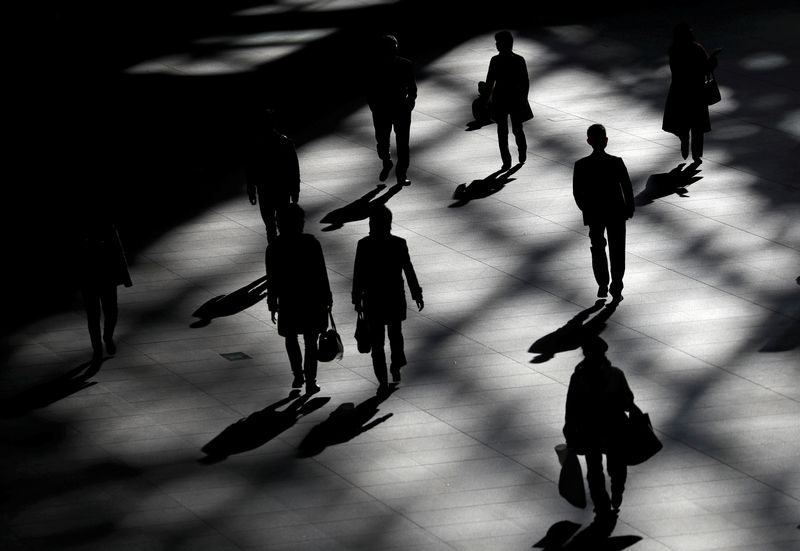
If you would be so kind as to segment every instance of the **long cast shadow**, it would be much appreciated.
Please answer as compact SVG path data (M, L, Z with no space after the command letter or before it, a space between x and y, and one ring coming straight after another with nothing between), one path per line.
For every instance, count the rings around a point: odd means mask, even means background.
M199 461L208 464L218 463L231 455L255 449L276 437L294 425L300 418L309 414L325 405L331 399L327 397L319 397L309 400L310 394L299 395L299 391L295 390L288 396L230 425L201 449L207 455ZM279 411L279 407L289 404L285 409Z
M521 168L522 164L517 164L508 171L499 170L482 179L473 180L470 184L460 184L456 189L453 195L456 202L449 205L450 208L456 208L461 207L467 204L472 200L485 198L503 189L506 184L516 179L510 177Z
M211 299L199 307L192 315L200 319L189 325L193 328L208 326L214 318L228 316L238 313L254 305L266 297L266 275L231 293L220 295Z
M8 418L21 416L35 409L43 408L96 384L97 383L88 380L100 370L103 360L97 361L87 361L55 379L39 384L5 400L4 404L0 408L0 418Z
M686 163L681 163L673 169L666 173L654 174L648 177L645 187L635 198L634 201L636 206L643 206L651 203L656 199L668 196L674 194L684 197L688 196L687 187L703 178L699 175L699 164L693 163L686 166Z
M578 349L588 336L597 336L606 328L606 322L616 310L617 304L612 302L604 306L604 299L598 299L594 305L578 313L564 325L551 333L539 338L529 347L528 352L538 354L529 363L543 363L553 358L556 353ZM602 309L600 313L587 322L590 316Z
M592 523L579 533L580 524L564 520L557 522L550 527L544 537L531 547L549 551L620 551L633 545L642 539L640 536L626 535L610 537L613 526L602 526Z
M333 231L342 228L345 223L368 219L370 210L373 206L381 204L385 205L389 200L401 190L403 186L398 184L390 187L388 191L379 197L377 197L386 186L381 184L358 199L343 207L334 210L325 215L320 221L320 223L330 224L321 230L326 232Z
M319 454L328 446L346 442L371 429L390 418L394 414L390 413L375 419L372 418L379 412L378 406L389 396L379 396L375 395L356 406L351 402L341 404L330 415L328 419L313 427L308 434L298 446L298 457L311 457Z

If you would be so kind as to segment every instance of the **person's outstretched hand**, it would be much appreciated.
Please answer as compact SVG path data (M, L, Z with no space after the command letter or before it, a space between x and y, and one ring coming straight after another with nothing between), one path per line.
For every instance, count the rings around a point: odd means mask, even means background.
M422 310L424 307L424 303L423 299L419 299L415 301L419 311L423 311Z
M271 320L274 325L276 322L276 313L277 312L273 311L271 313Z
M257 201L256 197L255 195L251 195L250 194L249 199L251 205L256 205Z

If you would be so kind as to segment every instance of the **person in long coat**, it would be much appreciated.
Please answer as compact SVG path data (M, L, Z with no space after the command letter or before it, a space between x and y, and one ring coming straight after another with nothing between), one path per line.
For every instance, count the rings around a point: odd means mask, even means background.
M621 369L612 366L605 354L609 346L599 336L590 336L581 344L585 359L577 365L571 377L567 393L565 423L563 430L568 448L585 457L587 468L587 480L596 518L600 521L615 522L622 502L627 476L627 466L623 450L628 418L626 414L633 406L634 396ZM610 478L611 498L607 492L603 468L603 455L606 455L606 466Z
M682 158L687 159L691 147L692 157L696 164L702 162L704 134L711 131L708 104L704 89L706 77L717 67L717 55L720 50L716 48L710 56L699 42L695 41L692 30L687 23L680 23L673 29L673 41L669 51L669 62L672 78L664 110L662 129L676 135L680 140Z
M372 209L369 220L370 234L358 241L353 274L352 301L357 312L363 312L370 338L373 369L379 384L378 394L389 392L384 344L387 331L391 353L391 364L390 369L394 382L400 382L400 369L407 363L404 351L404 343L401 326L406 317L407 305L403 275L405 275L412 298L421 312L424 306L422 291L411 261L406 241L402 238L391 234L392 212L384 205L378 205Z
M305 382L307 394L320 391L316 383L317 369L317 339L328 326L328 313L332 307L332 297L323 252L320 244L314 236L304 233L304 211L299 205L291 204L278 211L278 224L279 234L266 250L267 299L273 324L277 318L278 334L284 338L292 372L294 376L292 388L301 388ZM304 355L300 348L298 335L304 335Z
M608 142L605 127L595 123L587 129L587 141L593 148L592 154L577 161L574 166L573 179L573 194L577 205L582 212L584 225L588 226L591 249L592 267L598 286L598 297L606 298L609 290L615 302L622 301L623 278L625 269L626 221L632 217L635 209L632 185L625 165L622 159L604 152ZM606 253L606 244L608 244L608 257Z
M527 156L527 143L522 124L534 117L528 100L529 86L529 79L526 62L522 56L513 52L513 35L508 31L501 31L495 34L496 47L499 53L491 58L485 83L490 99L491 117L496 123L503 170L511 167L511 156L508 144L508 120L511 119L511 129L517 145L519 164L525 163Z
M106 218L101 216L85 222L78 258L78 282L83 298L91 344L93 349L93 361L97 362L103 358L103 342L109 355L114 355L117 349L114 339L114 333L118 319L118 307L117 286L131 287L132 283L125 254L116 226ZM103 329L101 333L101 316L103 320Z

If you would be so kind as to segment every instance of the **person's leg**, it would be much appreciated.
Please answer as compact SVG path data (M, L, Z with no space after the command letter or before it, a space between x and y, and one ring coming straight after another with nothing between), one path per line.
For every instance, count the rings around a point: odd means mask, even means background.
M102 358L103 352L102 340L100 324L101 314L101 303L100 294L97 289L87 286L82 289L84 305L87 317L87 322L91 345L92 345L94 358L98 359Z
M609 282L608 261L606 254L605 224L598 223L589 225L590 247L593 271L598 287L598 296L603 298L607 294Z
M405 184L407 179L407 172L410 162L410 134L411 112L404 109L396 114L393 121L396 141L397 159L396 175L398 183Z
M285 336L285 345L291 368L294 378L292 384L292 388L299 388L304 384L303 367L303 360L297 334L289 334Z
M117 288L116 284L108 284L101 289L100 299L103 315L104 326L103 335L103 339L105 343L107 352L111 355L116 354L116 346L113 339L116 325L118 320L118 311Z
M381 389L385 389L388 385L388 379L384 347L385 341L385 332L383 323L370 323L367 317L371 343L371 353L374 373Z
M627 466L623 454L619 453L611 453L607 455L607 468L610 480L611 492L611 498L610 505L614 512L618 512L622 502L627 476Z
M700 129L692 128L691 133L691 147L692 157L695 162L700 161L703 155L704 139L704 132Z
M265 225L267 235L268 243L272 243L277 235L276 219L275 215L276 211L276 206L274 200L259 191L258 198L258 202L262 218Z
M304 351L305 355L303 365L303 369L305 377L306 391L310 393L319 391L319 387L316 385L317 367L318 363L317 356L317 341L320 334L316 332L311 332L303 334L304 342Z
M512 117L511 124L512 122L511 128L518 150L519 160L520 164L526 162L527 156L527 143L523 128L523 122Z
M372 111L375 138L377 143L376 149L379 157L383 162L385 170L388 176L388 168L391 168L392 163L390 149L390 139L392 124L390 115L382 111ZM381 176L382 180L386 180L382 172Z
M689 154L689 146L690 142L689 140L690 136L688 128L687 130L683 131L678 134L680 141L681 154L683 159L687 158Z
M401 379L400 370L407 363L404 351L404 341L402 333L402 321L397 321L388 324L387 329L389 342L391 353L391 362L390 371L394 382L400 382Z
M621 299L621 294L623 287L623 278L625 271L626 226L624 221L619 221L607 224L608 245L610 261L611 284L610 289L611 294L617 299Z
M509 168L511 165L511 157L508 145L508 115L503 115L501 116L497 116L496 123L497 128L498 144L501 156L502 163L504 168Z
M609 514L611 510L609 497L605 484L605 478L603 470L602 453L598 452L587 452L585 456L587 467L587 480L590 494L594 507L595 516L601 516Z

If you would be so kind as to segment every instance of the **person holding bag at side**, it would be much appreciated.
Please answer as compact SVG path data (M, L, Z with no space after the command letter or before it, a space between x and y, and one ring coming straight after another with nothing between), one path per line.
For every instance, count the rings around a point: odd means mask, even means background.
M706 80L718 64L717 55L722 50L716 49L709 56L702 45L695 41L692 30L687 23L679 23L673 29L673 41L669 49L669 62L672 78L664 110L662 129L676 135L680 140L682 159L688 158L691 143L691 153L694 163L699 165L702 161L704 138L704 134L711 130L708 106L709 102L705 90Z
M420 312L424 306L422 290L411 262L406 240L391 234L392 212L384 205L378 205L372 209L369 219L369 235L359 240L355 259L352 290L352 300L356 311L364 315L370 339L373 368L379 384L378 395L388 395L389 391L386 361L384 346L387 331L391 353L390 371L394 382L401 382L400 370L406 363L401 324L406 318L407 305L403 277L404 273L412 296Z
M612 531L616 523L627 477L626 444L628 418L626 414L633 406L634 397L623 372L612 365L605 355L608 346L599 336L590 336L581 344L585 359L577 365L570 381L567 395L565 422L563 431L568 449L586 457L588 489L594 506L595 523ZM610 478L611 498L607 492L603 467L603 455L606 455L606 468Z
M312 394L320 390L316 383L317 367L317 341L320 334L328 328L328 316L333 302L323 252L319 242L313 235L303 233L305 212L298 204L289 204L279 210L277 218L279 234L266 249L267 300L273 324L277 321L279 335L283 336L293 375L292 388L301 388L305 382L306 393ZM300 348L298 337L302 333L304 341L304 355Z

